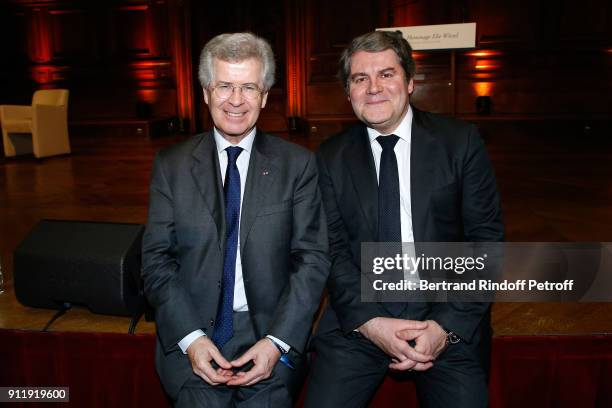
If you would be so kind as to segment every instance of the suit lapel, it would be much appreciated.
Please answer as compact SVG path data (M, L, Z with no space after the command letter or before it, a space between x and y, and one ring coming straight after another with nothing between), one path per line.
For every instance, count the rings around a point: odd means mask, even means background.
M415 242L421 242L426 241L428 234L426 230L429 208L432 181L435 174L434 162L435 152L435 141L427 129L423 122L421 113L413 107L413 120L412 125L410 161L411 175L411 205L413 232Z
M247 239L254 221L263 203L266 194L270 192L270 187L276 178L278 168L273 165L273 160L274 154L269 148L269 143L267 143L267 136L257 129L257 131L250 157L247 177L242 205L240 227L240 249L242 254L244 249L247 244Z
M346 151L344 159L347 164L353 184L359 198L360 204L371 233L373 240L377 236L378 224L378 186L375 166L369 140L365 125L359 125L354 128L353 134L351 139L353 143Z
M216 224L220 247L223 247L225 242L225 208L224 204L222 180L220 172L220 168L216 146L212 132L207 132L201 136L201 140L196 147L192 154L195 160L191 172L195 182L205 203L207 208Z

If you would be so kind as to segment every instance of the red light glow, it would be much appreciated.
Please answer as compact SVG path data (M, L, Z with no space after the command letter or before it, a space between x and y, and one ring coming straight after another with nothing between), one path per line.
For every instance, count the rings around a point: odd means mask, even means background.
M494 70L499 69L500 65L499 61L494 60L490 60L478 59L475 66L475 69L480 70Z
M479 57L486 57L497 56L501 54L499 51L487 50L477 50L479 51L474 51L468 52L464 55L470 56Z

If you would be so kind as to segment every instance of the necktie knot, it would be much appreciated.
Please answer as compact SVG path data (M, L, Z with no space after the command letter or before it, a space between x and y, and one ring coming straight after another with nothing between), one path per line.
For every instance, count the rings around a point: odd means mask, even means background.
M241 147L235 146L230 146L232 147L228 147L225 149L227 153L228 157L228 165L233 165L235 164L238 157L243 150Z
M400 138L396 135L393 134L386 136L378 136L376 139L384 151L385 150L389 149L393 150L395 146L399 139Z

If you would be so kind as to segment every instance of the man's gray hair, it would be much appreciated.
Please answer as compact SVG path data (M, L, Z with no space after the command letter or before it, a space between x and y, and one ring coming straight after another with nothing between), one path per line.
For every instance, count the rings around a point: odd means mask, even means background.
M262 64L262 76L264 91L268 91L274 84L275 72L275 64L273 52L268 42L262 38L258 37L251 33L246 32L242 33L231 33L218 35L210 40L204 47L201 53L198 74L202 88L208 88L214 78L213 60L216 58L223 61L236 63L252 58L259 60Z
M341 81L347 95L349 91L350 69L351 59L354 54L360 51L371 52L382 52L390 49L394 51L398 57L399 63L403 69L407 80L415 76L416 68L415 60L412 55L412 48L408 42L399 31L373 31L360 36L353 39L349 45L342 53L339 63L339 71L338 76Z

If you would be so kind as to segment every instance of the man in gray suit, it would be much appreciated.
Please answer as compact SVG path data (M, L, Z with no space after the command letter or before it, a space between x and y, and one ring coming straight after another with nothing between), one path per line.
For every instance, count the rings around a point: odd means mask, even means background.
M143 274L147 298L155 309L158 339L156 357L157 368L165 389L179 407L269 406L274 407L291 406L305 371L303 354L328 273L327 236L318 183L316 160L311 152L256 129L256 122L274 81L274 58L268 42L249 33L221 34L207 43L201 54L199 76L214 125L213 131L198 135L160 152L155 159L152 173L148 222L143 241Z

